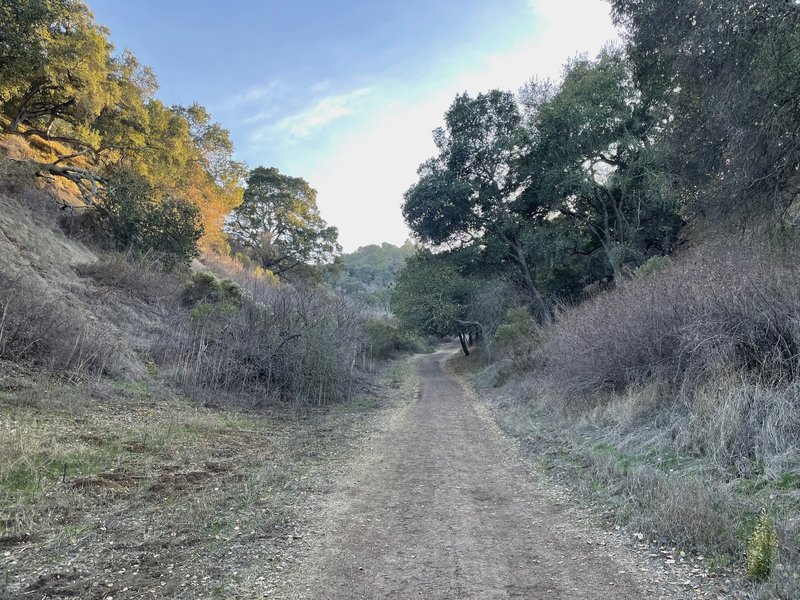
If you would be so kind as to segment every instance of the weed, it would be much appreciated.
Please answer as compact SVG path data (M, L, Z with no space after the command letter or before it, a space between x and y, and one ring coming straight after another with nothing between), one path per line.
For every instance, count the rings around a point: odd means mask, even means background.
M777 487L782 490L787 490L800 489L800 474L796 473L785 473L780 476L777 485Z
M769 517L766 510L762 510L754 530L747 543L747 576L754 581L764 581L769 577L777 560L778 544L777 536L773 522Z

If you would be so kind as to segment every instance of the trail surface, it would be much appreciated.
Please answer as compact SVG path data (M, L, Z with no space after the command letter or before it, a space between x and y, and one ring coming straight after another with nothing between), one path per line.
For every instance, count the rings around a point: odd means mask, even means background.
M623 599L664 597L630 558L621 557L619 548L601 541L585 527L576 525L571 510L549 498L516 456L513 448L480 412L458 381L441 367L449 353L441 352L418 359L420 391L416 401L394 416L364 455L356 472L328 504L303 571L287 597L321 600L358 599L463 599L550 598Z

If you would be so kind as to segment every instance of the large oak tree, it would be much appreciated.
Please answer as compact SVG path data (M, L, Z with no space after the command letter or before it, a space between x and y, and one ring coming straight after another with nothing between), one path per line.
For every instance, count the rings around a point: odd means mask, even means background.
M234 248L244 252L263 267L281 276L303 265L318 265L329 261L340 249L337 229L328 225L320 216L316 202L316 191L303 179L282 174L275 168L259 167L250 172L242 204L233 211L225 228Z
M406 221L421 240L434 244L455 247L473 244L491 244L501 249L505 257L514 264L530 299L532 311L540 321L547 317L547 307L533 277L527 251L523 243L524 232L532 223L545 217L546 211L534 203L521 201L519 194L522 184L515 166L524 153L526 140L520 128L522 120L515 98L511 93L494 90L471 99L466 93L457 97L445 115L445 127L435 131L434 138L439 151L438 155L422 164L418 171L419 181L406 192L403 210Z

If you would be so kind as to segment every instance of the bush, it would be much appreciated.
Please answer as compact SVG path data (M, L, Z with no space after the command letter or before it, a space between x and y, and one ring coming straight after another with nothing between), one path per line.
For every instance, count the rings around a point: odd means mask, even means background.
M374 320L366 322L365 329L365 343L367 355L373 360L382 361L404 354L418 353L424 351L423 345L416 335L385 322Z
M201 215L199 208L186 201L175 198L167 198L161 202L148 205L144 213L144 223L140 234L142 247L147 250L151 249L164 254L173 262L177 264L185 264L198 255L198 243L204 232Z
M185 286L182 295L182 301L185 306L192 307L201 303L211 304L216 303L224 303L239 307L242 303L243 295L241 288L229 279L220 280L217 276L209 271L195 271Z
M640 277L649 275L667 270L672 264L672 259L668 256L652 256L641 265L635 269L634 274Z
M62 227L70 233L77 233L103 247L128 251L133 250L144 253L153 252L161 254L163 262L168 266L187 263L198 254L198 242L203 234L203 225L199 208L183 200L170 197L161 197L143 177L127 169L117 169L109 176L106 188L102 191L94 205L73 217L62 219Z
M531 317L527 307L518 307L508 311L506 317L497 328L492 340L496 350L507 349L522 343L529 343L531 339L536 336L537 328Z
M264 278L247 278L240 275L236 284L221 282L209 272L194 273L186 288L185 303L192 307L192 319L177 322L154 346L153 355L180 384L212 391L240 393L257 405L277 401L288 403L323 404L347 400L359 384L359 374L356 369L363 352L362 318L357 306L345 299L329 295L321 289L274 285ZM231 307L237 297L241 303L234 311Z
M180 286L175 273L166 272L165 266L156 254L122 254L112 253L95 262L76 266L76 273L82 277L89 277L101 286L116 290L149 304L167 304L175 302L179 295Z

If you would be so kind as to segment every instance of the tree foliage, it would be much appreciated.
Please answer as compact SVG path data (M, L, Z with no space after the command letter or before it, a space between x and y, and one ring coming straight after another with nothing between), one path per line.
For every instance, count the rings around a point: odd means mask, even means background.
M521 242L524 230L532 222L545 216L540 206L519 201L520 173L515 167L523 153L525 138L521 134L520 126L522 121L518 106L512 94L495 90L471 99L466 93L457 97L445 115L445 127L434 131L434 139L440 154L422 164L418 172L420 180L406 192L403 213L411 229L423 240L431 243L462 246L471 244L492 243L502 250L506 258L514 263L529 294L534 313L543 321L547 312L543 297L533 279L526 251Z
M337 269L331 280L336 288L356 297L370 305L376 306L389 310L391 289L395 283L398 274L403 268L407 259L416 252L416 247L412 242L408 241L399 247L385 242L379 245L373 244L361 247L351 253L341 255Z
M109 234L111 244L120 250L154 251L164 257L167 263L186 263L197 254L197 243L203 233L203 226L199 209L187 201L170 196L161 198L144 177L121 167L110 175L106 186L91 211L95 223L99 224L102 231Z
M624 275L652 255L672 252L682 222L681 205L661 167L662 157L655 145L664 132L659 116L662 106L640 90L631 65L621 50L609 47L595 59L577 58L566 65L562 82L531 81L517 97L497 90L472 98L460 94L445 115L445 126L433 134L439 153L421 165L418 180L406 193L403 209L406 220L419 239L435 247L461 248L452 258L460 260L471 255L471 277L477 285L508 273L525 293L532 314L540 323L550 318L552 302L579 300L583 289L594 281L612 279L621 285Z
M242 204L233 211L226 226L227 231L234 249L241 251L264 268L280 276L304 265L319 265L331 260L341 249L337 242L338 232L335 227L328 226L319 214L316 202L316 192L304 179L284 175L274 168L258 167L249 173Z
M91 126L103 107L112 100L115 91L109 83L108 72L111 50L107 31L96 24L86 4L75 0L44 0L37 2L19 0L4 3L0 13L3 23L0 30L3 58L0 64L0 98L3 112L10 117L9 131L17 132L24 123L30 128L25 132L48 131L57 126L65 138L91 144L96 138Z
M660 138L671 159L667 166L693 209L723 215L761 214L788 206L794 199L800 153L800 136L797 125L800 115L800 11L796 2L725 0L719 2L638 0L612 0L616 21L628 30L628 50L640 89L663 106L665 135Z
M80 186L89 206L103 193L106 199L115 195L105 187L116 185L112 180L121 169L135 173L146 181L156 202L180 200L192 204L202 216L205 248L226 249L222 231L225 215L241 202L245 166L234 160L230 134L213 120L202 105L168 107L154 97L158 86L155 75L128 50L115 55L107 30L96 23L87 5L82 0L14 0L0 4L0 112L5 118L5 133L61 143L51 147L59 154L54 162L37 165L43 175L65 177Z
M472 285L463 277L458 268L441 255L434 255L427 251L423 250L407 260L406 265L399 274L392 296L392 310L404 326L419 333L440 336L452 335L459 330L458 321L466 319Z
M567 65L563 81L555 95L540 104L530 124L535 141L525 167L529 172L531 182L524 195L530 195L567 218L574 227L587 232L594 248L600 249L616 282L621 283L624 262L638 264L651 254L672 251L680 221L675 200L661 184L652 147L652 140L657 128L651 109L637 89L628 62L620 50L610 49L602 52L596 60L577 59Z

